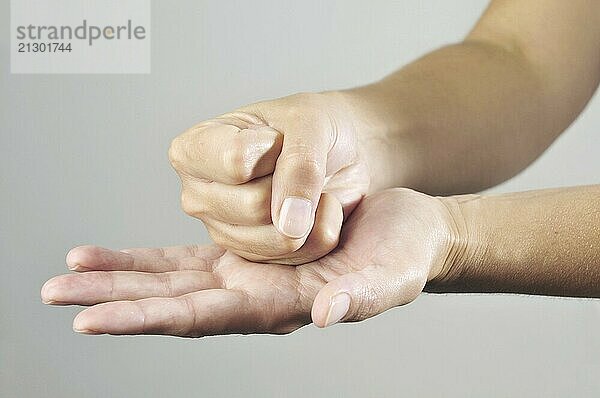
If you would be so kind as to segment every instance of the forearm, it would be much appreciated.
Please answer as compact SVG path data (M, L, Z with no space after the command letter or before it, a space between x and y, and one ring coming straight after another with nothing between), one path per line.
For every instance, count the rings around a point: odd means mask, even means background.
M493 185L517 173L540 154L565 127L566 121L560 123L544 117L544 107L540 83L516 56L499 47L476 43L464 43L440 49L409 65L380 82L342 93L355 111L359 134L372 159L373 174L384 177L379 181L374 181L373 190L396 186L406 186L432 194L446 194L474 192Z
M438 292L493 292L588 297L600 297L600 185L536 191L489 196L468 195L443 198L455 217L459 240L455 250L450 253L446 266L429 286L428 290Z
M333 93L343 99L354 118L358 134L369 157L374 176L372 191L394 186L407 186L432 194L449 194L475 192L494 185L516 174L540 155L580 112L594 92L600 78L600 3L549 1L543 3L516 1L495 1L464 42L437 50L408 65L380 82L359 88Z

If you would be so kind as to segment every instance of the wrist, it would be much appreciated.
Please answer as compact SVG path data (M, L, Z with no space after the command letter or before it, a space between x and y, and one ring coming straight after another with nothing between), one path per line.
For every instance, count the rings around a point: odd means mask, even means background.
M438 198L445 208L447 229L447 238L439 261L432 268L425 291L433 292L450 292L455 291L457 286L464 282L460 278L466 274L467 269L480 269L484 262L488 238L479 220L483 219L478 214L481 207L481 202L484 198L479 195L458 195Z

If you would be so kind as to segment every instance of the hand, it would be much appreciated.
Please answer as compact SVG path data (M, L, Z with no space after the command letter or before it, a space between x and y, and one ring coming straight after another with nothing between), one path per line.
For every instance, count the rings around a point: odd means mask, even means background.
M42 289L42 300L49 304L94 305L79 314L74 321L75 331L92 334L167 334L181 336L200 336L234 333L288 333L310 322L312 309L312 320L319 328L341 321L359 321L376 315L390 308L411 302L419 295L428 280L443 278L456 256L458 237L450 207L443 204L442 200L406 189L382 191L363 200L344 227L339 247L326 257L297 267L250 262L217 246L195 246L160 249L132 249L119 252L90 246L75 248L67 255L67 264L76 274L61 275L46 282Z
M343 215L348 216L368 190L370 180L367 166L359 149L351 113L336 96L325 94L299 94L276 100L257 103L199 124L173 140L169 153L170 161L182 180L182 206L185 212L203 221L213 240L219 245L249 260L295 264L304 263L321 257L337 246Z

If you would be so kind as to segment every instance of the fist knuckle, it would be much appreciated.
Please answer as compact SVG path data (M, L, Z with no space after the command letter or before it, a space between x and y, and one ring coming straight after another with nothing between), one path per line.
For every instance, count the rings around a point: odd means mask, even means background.
M252 167L251 160L248 155L248 151L245 144L235 139L223 155L224 167L224 171L232 184L241 184L251 180Z
M190 216L198 218L203 215L206 211L200 200L188 190L184 189L181 194L181 206L184 212Z
M185 159L186 152L185 149L185 145L184 140L182 136L179 136L172 140L168 152L169 159L174 168L178 168Z

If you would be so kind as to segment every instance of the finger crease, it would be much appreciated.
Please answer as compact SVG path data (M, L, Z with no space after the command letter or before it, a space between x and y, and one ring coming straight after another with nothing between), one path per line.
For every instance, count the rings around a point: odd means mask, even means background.
M165 297L172 297L174 294L174 290L171 278L169 274L158 274L160 280L163 286Z
M196 312L195 307L192 300L189 296L183 296L182 299L192 317L191 320L191 324L190 324L185 332L185 334L190 335L192 335L194 331L195 331L197 327L196 322L197 324L197 316Z

